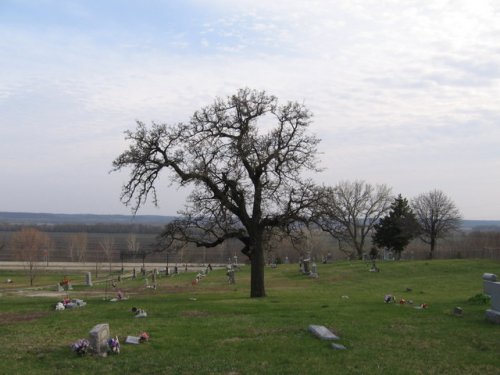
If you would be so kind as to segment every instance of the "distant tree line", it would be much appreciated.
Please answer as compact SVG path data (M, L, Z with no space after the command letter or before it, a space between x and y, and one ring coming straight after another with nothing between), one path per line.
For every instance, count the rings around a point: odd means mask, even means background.
M0 223L0 231L7 232L20 230L26 227L33 227L38 229L43 232L80 233L125 233L148 234L156 234L160 233L163 227L162 225L144 224L103 223L91 224L73 224L69 223L59 224L46 224L32 225L4 223Z

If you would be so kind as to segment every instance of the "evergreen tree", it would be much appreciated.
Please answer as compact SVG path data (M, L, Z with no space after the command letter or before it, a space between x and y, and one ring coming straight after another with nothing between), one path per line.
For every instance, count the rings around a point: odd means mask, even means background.
M395 253L397 259L400 259L401 253L413 238L419 234L419 224L407 200L399 194L392 204L388 215L382 218L378 223L374 225L374 233L372 236L372 240L375 245L380 248L385 248Z

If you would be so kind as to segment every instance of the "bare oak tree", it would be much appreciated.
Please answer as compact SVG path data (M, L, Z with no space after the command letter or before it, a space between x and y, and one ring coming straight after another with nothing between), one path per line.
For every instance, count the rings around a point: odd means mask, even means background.
M315 215L315 222L319 225L321 229L328 233L334 238L338 240L340 250L346 253L350 256L355 256L359 259L362 259L366 240L375 223L389 210L392 199L391 189L385 185L378 185L374 186L363 181L356 181L354 182L344 181L339 183L334 187L326 187L323 191L323 201Z
M19 259L23 262L25 271L30 281L30 286L33 286L33 283L37 275L43 256L43 251L46 251L50 245L50 239L47 234L33 228L24 228L19 231L14 233L11 238L11 246L16 253Z
M420 226L420 237L422 241L430 245L429 258L433 258L437 240L443 237L448 233L460 229L462 218L460 212L452 201L441 190L434 190L427 193L421 194L412 200L412 207Z
M193 188L179 219L167 225L163 234L166 245L170 241L192 242L198 246L213 247L231 238L239 239L242 244L242 252L249 257L251 265L251 297L265 297L264 274L265 259L263 246L265 232L272 227L285 227L298 220L303 220L316 198L314 185L300 176L304 170L317 171L316 156L319 139L308 133L311 115L305 106L295 102L279 105L276 97L248 89L241 89L236 94L225 99L219 98L212 104L194 113L189 122L175 125L154 124L149 128L139 121L136 130L126 132L126 137L132 144L113 162L114 170L131 167L132 171L129 181L123 188L122 199L127 204L133 203L135 212L150 195L157 204L155 185L162 170L170 171L170 180L182 187L189 185Z

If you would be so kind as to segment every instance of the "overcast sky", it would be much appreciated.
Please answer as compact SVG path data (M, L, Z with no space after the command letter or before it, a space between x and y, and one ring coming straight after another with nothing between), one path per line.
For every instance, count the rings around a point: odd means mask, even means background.
M407 198L439 188L453 200L466 219L500 219L500 2L475 0L392 1L198 0L169 1L135 0L0 0L0 211L67 213L130 214L118 198L128 173L110 173L113 159L126 148L123 131L135 128L135 120L174 123L188 120L194 111L243 87L267 91L285 102L291 100L305 103L315 115L311 130L322 139L320 158L325 171L315 177L318 182L333 185L342 180L364 180L373 184L384 183ZM147 204L138 214L174 215L183 205L185 193L161 180L159 209Z

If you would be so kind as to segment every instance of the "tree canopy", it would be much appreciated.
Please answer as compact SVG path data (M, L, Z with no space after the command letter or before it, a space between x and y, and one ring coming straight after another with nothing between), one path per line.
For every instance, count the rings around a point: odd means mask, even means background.
M362 260L366 240L374 225L382 215L388 211L392 197L390 188L385 185L378 185L374 186L364 181L344 181L339 183L334 187L326 187L322 189L322 203L318 206L313 218L315 222L322 230L327 232L334 238L338 240L340 249L346 248L345 252Z
M307 221L311 209L317 201L317 189L311 181L302 177L303 171L318 171L316 156L319 139L308 131L312 113L302 104L291 102L279 105L277 98L262 91L241 89L235 94L225 99L217 98L214 103L195 112L189 122L172 125L153 123L151 128L138 121L136 131L126 131L126 138L130 143L129 148L116 158L113 163L114 169L131 168L130 178L123 188L122 199L126 204L132 204L135 211L150 197L157 203L156 186L160 172L169 171L170 181L182 187L189 185L193 188L179 219L168 224L162 235L164 246L185 242L194 243L198 246L213 247L230 238L240 239L242 246L242 252L249 257L251 264L251 297L265 297L263 243L269 230L276 228L284 231L289 230L298 222Z
M412 200L412 207L415 214L420 225L421 232L420 237L424 242L430 245L429 258L433 257L434 252L437 240L452 231L460 229L462 218L460 212L456 207L452 200L439 190L434 190L427 193L421 194Z

